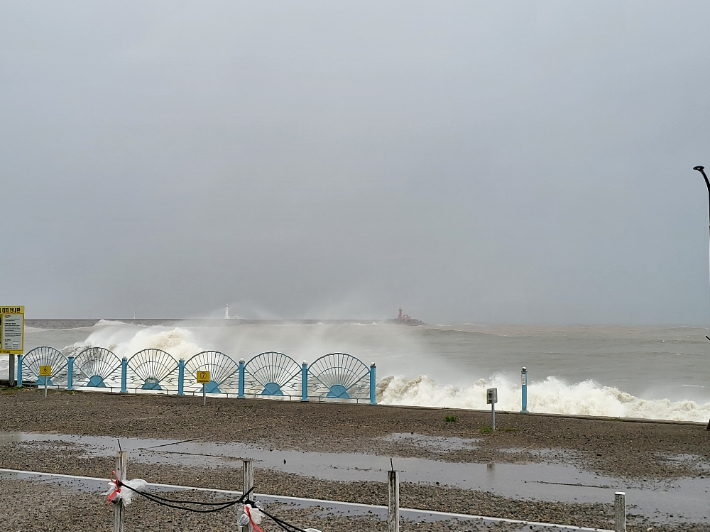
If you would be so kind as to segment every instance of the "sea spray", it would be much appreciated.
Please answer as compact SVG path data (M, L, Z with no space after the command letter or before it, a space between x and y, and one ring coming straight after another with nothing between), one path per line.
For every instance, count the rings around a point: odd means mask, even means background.
M77 354L86 347L106 347L122 358L148 348L162 349L174 357L187 360L200 351L211 349L222 351L235 360L248 360L263 351L280 351L299 361L312 362L326 353L341 351L360 358L365 364L376 363L381 380L377 384L378 402L386 404L485 409L485 388L498 387L499 410L520 411L521 405L519 367L528 366L532 374L528 392L528 411L537 412L694 421L706 423L710 416L710 399L705 384L709 379L704 363L706 344L703 336L685 328L641 330L604 328L564 329L564 335L555 330L537 330L522 337L385 325L367 326L345 324L301 325L248 324L228 327L204 327L165 325L142 326L117 322L101 321L81 335L76 328L72 339L85 338L64 349L65 355ZM28 338L41 337L41 345L63 346L51 340L52 330L28 331ZM65 338L68 331L58 331L58 338Z
M623 417L705 422L710 418L710 403L700 404L691 400L673 401L666 399L643 399L611 387L601 385L591 380L569 384L555 377L550 376L528 386L528 408L529 412L616 417ZM485 389L492 387L498 388L498 410L519 411L521 407L521 386L503 375L495 375L488 380L480 379L467 388L440 384L424 375L412 379L400 376L383 378L377 385L377 401L382 404L477 409L487 409Z
M177 360L182 358L186 360L205 349L196 343L193 332L188 329L179 327L169 328L160 326L148 327L127 326L123 323L122 326L104 326L92 332L85 341L76 343L64 349L65 355L77 355L84 349L91 347L101 347L111 350L120 358L124 357L129 358L135 353L144 349L160 349L170 354Z

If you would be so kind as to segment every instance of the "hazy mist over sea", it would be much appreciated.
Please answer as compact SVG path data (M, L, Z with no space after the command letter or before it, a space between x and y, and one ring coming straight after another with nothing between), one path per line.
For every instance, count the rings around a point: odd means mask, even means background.
M643 324L707 325L710 311L708 288L707 193L694 165L710 163L710 129L707 125L710 39L706 39L709 2L558 1L326 2L127 1L118 3L41 0L0 5L0 171L2 182L3 248L13 252L0 266L2 304L25 305L31 318L139 317L183 318L204 316L228 303L243 317L385 319L399 306L428 323Z
M297 363L312 362L321 355L332 352L348 352L367 364L376 363L378 378L378 401L382 403L485 409L485 389L494 385L499 391L499 410L520 410L520 368L528 367L530 380L528 409L533 412L542 412L699 421L705 422L710 416L710 370L704 362L707 348L704 329L679 327L592 327L574 326L544 327L459 325L453 326L408 326L392 324L255 324L219 327L169 326L140 326L102 320L96 326L70 329L28 329L25 349L48 344L74 355L89 346L106 347L121 357L128 357L142 349L153 348L162 349L176 358L188 359L202 350L220 350L236 360L249 358L265 351L280 351L292 357Z

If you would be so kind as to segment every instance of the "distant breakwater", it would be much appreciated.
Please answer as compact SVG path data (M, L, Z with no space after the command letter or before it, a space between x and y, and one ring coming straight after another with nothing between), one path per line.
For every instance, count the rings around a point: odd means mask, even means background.
M379 319L360 320L354 319L239 319L191 318L181 319L177 318L163 319L130 319L106 318L107 326L111 325L111 322L142 326L223 327L246 325L337 325L352 324L365 325L398 323L397 320ZM84 327L93 327L100 324L101 319L25 319L25 325L32 327L44 329L70 329Z

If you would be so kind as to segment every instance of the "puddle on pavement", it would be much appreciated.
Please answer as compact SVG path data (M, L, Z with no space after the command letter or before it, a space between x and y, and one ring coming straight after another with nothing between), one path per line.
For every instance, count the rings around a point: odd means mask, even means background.
M577 455L576 451L561 449L532 449L526 448L513 447L509 448L502 448L497 450L506 454L522 454L533 457L552 462L569 461Z
M454 463L418 458L394 457L393 461L402 482L422 483L484 491L507 497L576 503L598 502L613 503L615 491L625 491L630 512L659 520L707 522L710 515L710 478L684 478L655 481L635 481L599 475L578 469L568 463L509 464L505 463ZM129 453L129 461L147 464L165 464L200 467L241 468L241 459L248 458L256 461L255 466L332 481L386 481L390 463L390 457L351 453L324 453L274 449L239 443L220 443L195 440L176 440L120 438L121 448ZM31 448L35 442L62 444L79 444L77 450L87 456L114 456L119 446L114 437L0 432L0 442L18 442Z
M700 473L710 473L710 464L706 457L700 455L679 453L656 453L659 458L671 464L678 465L683 465L695 470Z
M445 437L424 435L412 433L394 433L387 436L380 438L382 441L406 444L436 452L443 452L475 449L480 439L476 439L455 437Z

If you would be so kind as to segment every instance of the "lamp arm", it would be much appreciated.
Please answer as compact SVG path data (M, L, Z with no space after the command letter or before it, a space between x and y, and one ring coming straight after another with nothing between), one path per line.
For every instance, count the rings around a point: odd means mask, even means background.
M709 204L708 202L709 214L709 221L710 219L710 181L704 171L704 167L702 166L697 166L693 168L693 169L700 172L702 175L705 181L708 190Z

